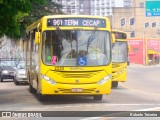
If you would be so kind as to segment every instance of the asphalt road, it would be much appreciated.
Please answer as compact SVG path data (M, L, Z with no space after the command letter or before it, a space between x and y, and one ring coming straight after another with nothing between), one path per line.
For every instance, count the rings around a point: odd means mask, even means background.
M3 82L0 83L0 111L160 111L160 76L160 67L159 65L153 66L148 66L132 65L128 67L128 69L127 82L124 83L120 83L117 89L112 89L112 91L110 95L106 95L104 96L102 101L94 101L92 97L74 96L61 96L47 97L46 101L44 102L40 102L36 97L36 95L30 93L27 85L24 84L16 86L13 82L12 80L7 80ZM98 118L100 117L96 118L93 119L106 119L103 117Z

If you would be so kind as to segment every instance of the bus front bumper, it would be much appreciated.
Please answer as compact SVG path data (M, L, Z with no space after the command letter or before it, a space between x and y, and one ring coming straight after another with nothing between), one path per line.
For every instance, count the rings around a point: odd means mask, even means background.
M55 84L51 84L44 80L41 81L41 85L40 89L41 87L40 93L43 95L91 95L106 94L110 94L111 90L111 79L109 80L105 83L101 85L95 84L97 83L93 84L61 84L59 83Z

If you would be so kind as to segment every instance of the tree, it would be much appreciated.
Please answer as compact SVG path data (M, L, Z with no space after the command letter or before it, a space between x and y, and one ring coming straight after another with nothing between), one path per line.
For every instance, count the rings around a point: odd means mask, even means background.
M61 12L62 7L63 6L54 2L51 1L53 0L46 0L44 4L42 5L35 3L32 4L32 8L35 8L33 9L32 9L29 15L28 17L27 15L28 20L26 22L29 20L30 23L31 21L31 23L42 17L46 15L60 14L64 14Z
M19 19L21 17L18 17L20 13L27 13L31 10L32 4L33 3L37 3L41 4L45 1L43 0L0 0L0 24L1 22L0 27L0 36L1 38L4 34L12 38L21 36L20 35L20 28L19 30L20 26ZM23 16L24 15L20 16L23 17Z
M61 11L61 10L63 6L54 2L51 0L45 0L44 3L45 4L33 3L32 5L32 9L29 14L29 15L24 17L23 20L23 25L21 26L24 31L25 29L23 28L25 28L32 23L37 20L46 15L62 14L64 13Z
M45 15L52 11L52 13L53 13L55 9L59 11L62 6L55 3L50 0L0 0L0 36L1 38L4 34L5 35L11 38L20 38L23 34L23 32L26 26L37 19L38 19L44 15Z

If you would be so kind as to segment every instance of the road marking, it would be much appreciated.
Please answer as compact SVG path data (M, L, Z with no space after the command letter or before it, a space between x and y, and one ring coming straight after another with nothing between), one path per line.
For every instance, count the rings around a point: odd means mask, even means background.
M158 106L156 105L160 106L160 104L105 104L105 106Z
M86 107L90 107L101 106L160 106L160 104L111 104L101 103L103 104L98 103L100 104L88 105L71 105L61 106L57 107L59 106L55 107L57 106L53 107L54 106L43 107L43 110L47 110L52 108L53 109L60 109L69 108L73 108L78 107L76 108L80 107L84 107L82 108ZM34 107L30 108L24 108L24 110L42 110L42 108Z
M153 108L149 108L145 109L135 110L136 111L160 111L160 107L155 107Z
M89 118L84 118L79 120L95 120L99 119L99 120L103 118L104 117L87 117Z
M146 92L145 92L131 88L126 86L127 85L121 84L120 85L125 88L126 88L131 91L136 92L143 94L154 96L157 95L155 96L160 96L160 94L153 94Z

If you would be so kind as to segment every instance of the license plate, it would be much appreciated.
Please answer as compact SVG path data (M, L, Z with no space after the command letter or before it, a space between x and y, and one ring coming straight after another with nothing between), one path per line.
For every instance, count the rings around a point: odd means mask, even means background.
M82 92L83 91L82 88L73 88L72 87L71 92Z

